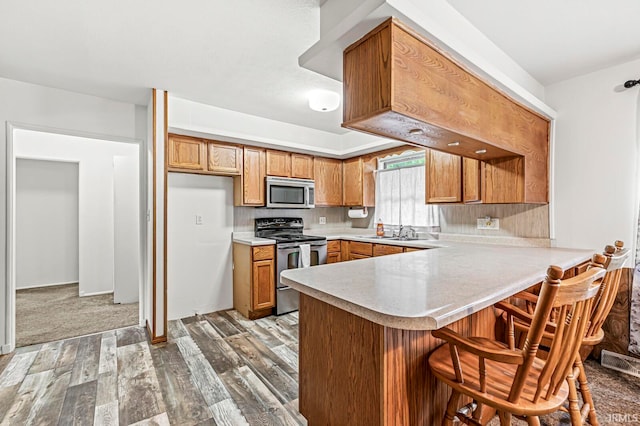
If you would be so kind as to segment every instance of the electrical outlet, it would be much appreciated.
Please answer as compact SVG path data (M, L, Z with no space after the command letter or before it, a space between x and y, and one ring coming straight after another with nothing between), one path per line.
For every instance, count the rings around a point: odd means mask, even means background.
M486 217L484 218L478 218L477 221L477 229L484 230L499 230L499 219L497 218Z
M202 215L197 215L199 214L195 215L195 224L198 225L203 225L203 219Z
M326 217L322 216L323 217L319 217L319 224L323 225L326 224Z

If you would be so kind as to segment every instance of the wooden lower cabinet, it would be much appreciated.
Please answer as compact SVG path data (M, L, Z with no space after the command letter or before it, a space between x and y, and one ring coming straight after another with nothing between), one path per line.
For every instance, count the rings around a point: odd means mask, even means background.
M373 257L388 255L393 254L403 253L403 247L401 246L381 244L375 244L373 247Z
M342 261L341 244L340 240L333 240L327 242L327 263L336 263Z
M245 244L233 243L233 290L234 308L248 319L254 319L270 315L275 304L276 279L275 274L276 269L275 262L275 245L253 247Z

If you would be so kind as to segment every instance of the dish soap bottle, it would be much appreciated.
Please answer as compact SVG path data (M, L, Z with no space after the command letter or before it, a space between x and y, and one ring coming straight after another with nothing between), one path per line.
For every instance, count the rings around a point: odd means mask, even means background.
M380 237L383 236L384 236L384 226L381 218L379 218L376 228L376 235Z

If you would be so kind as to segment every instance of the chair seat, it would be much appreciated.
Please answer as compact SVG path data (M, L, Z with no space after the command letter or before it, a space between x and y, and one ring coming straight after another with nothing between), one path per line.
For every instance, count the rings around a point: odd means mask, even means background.
M537 385L537 380L544 366L544 361L536 358L523 388L520 399L516 404L508 402L508 398L512 383L518 366L486 360L486 392L480 392L480 381L477 356L468 352L460 351L459 355L463 374L464 383L457 382L455 373L451 359L449 344L444 344L433 352L429 359L429 364L435 376L453 388L471 397L480 402L501 410L510 412L516 415L535 416L556 412L567 398L569 391L568 383L564 381L558 393L547 400L543 399L547 389L535 404L533 400ZM473 337L469 339L489 348L500 349L508 349L507 345L486 338Z

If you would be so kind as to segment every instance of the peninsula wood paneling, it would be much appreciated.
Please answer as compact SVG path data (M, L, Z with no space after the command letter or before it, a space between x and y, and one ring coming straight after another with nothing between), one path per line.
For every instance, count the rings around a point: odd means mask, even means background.
M486 160L517 156L524 157L524 198L527 203L548 203L547 189L549 121L527 109L488 84L432 46L429 41L395 19L389 19L344 51L344 127L393 138L471 158Z
M299 412L308 419L310 424L327 425L382 425L380 404L381 400L383 327L300 293L299 354Z
M427 360L428 354L442 343L439 339L432 338L430 331L413 331L384 327L301 293L300 314L299 370L300 374L300 411L311 424L390 425L440 425L450 392L447 386L437 381L428 368ZM448 326L465 336L473 335L494 338L495 314L492 306Z

